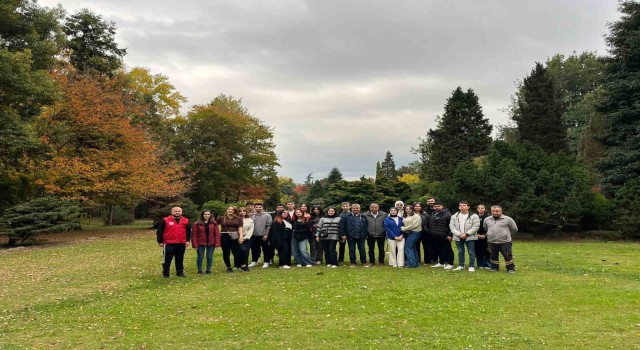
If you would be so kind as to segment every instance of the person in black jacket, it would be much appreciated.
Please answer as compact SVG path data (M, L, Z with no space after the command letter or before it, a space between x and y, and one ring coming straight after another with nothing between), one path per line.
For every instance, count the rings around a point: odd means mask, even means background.
M356 245L359 252L361 262L365 267L369 267L369 263L367 261L365 250L365 244L368 234L368 224L366 218L361 214L360 205L355 203L351 205L351 212L340 221L340 234L343 240L347 240L349 248L349 254L351 267L356 267Z
M451 216L449 211L444 209L443 204L439 202L435 202L433 206L433 212L429 218L429 222L427 227L434 240L438 262L431 267L443 267L447 270L453 269L453 262L454 256L451 244L452 236L449 227Z
M490 254L486 235L486 231L483 225L484 219L488 217L486 210L486 206L483 204L479 204L477 207L477 213L480 220L480 227L477 233L478 240L476 243L475 247L477 264L478 268L491 269L490 258Z

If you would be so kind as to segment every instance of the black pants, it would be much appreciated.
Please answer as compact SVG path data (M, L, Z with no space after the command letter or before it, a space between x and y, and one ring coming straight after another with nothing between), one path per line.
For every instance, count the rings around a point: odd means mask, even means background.
M279 256L278 266L291 266L291 233L290 235L281 237L279 245L276 249L278 250L278 258Z
M512 253L512 242L506 243L489 243L491 270L499 270L499 254L503 254L502 255L505 261L506 268L509 272L509 270L515 270L514 259Z
M316 240L315 236L311 236L309 239L310 253L311 258L314 263L318 261L322 263L323 257L323 249L320 243Z
M432 236L426 232L422 231L420 239L417 244L416 247L418 254L418 261L422 261L422 257L424 257L424 263L429 264L437 261L437 256L435 253L434 244Z
M437 257L440 264L449 265L453 265L454 254L452 249L451 242L447 238L447 236L433 236L434 239Z
M221 246L223 253L223 259L225 264L228 269L232 267L230 259L230 255L233 254L234 258L234 266L238 267L242 264L238 256L238 247L239 245L238 240L232 240L228 234L222 233L221 236Z
M337 258L336 245L338 241L334 240L326 239L324 240L320 240L320 243L324 252L325 257L327 265L336 265L337 267L338 262Z
M263 236L251 236L251 254L253 262L258 262L261 254L261 249L265 264L269 262L273 259L273 251L269 241L267 240L263 240Z
M339 249L338 262L342 263L343 262L344 262L345 257L345 253L346 243L341 240L339 242Z
M168 277L170 274L170 269L171 263L175 256L176 275L180 275L184 274L184 256L186 248L185 243L178 243L176 244L165 244L163 248L164 260L162 265L163 269L163 275Z
M478 267L490 267L490 254L486 237L483 239L478 239L475 245L475 249L477 264Z
M378 257L377 262L383 266L385 258L385 251L384 246L386 239L384 236L380 237L372 237L368 236L367 239L368 248L369 260L371 264L375 264L376 261L375 256L375 246L377 242L378 248Z
M245 240L242 244L237 241L237 254L236 259L234 259L234 266L238 268L242 267L246 267L248 264L249 251L251 246L251 240Z
M362 264L367 264L365 248L365 238L348 238L349 255L351 264L356 264L356 248L358 249L360 260Z

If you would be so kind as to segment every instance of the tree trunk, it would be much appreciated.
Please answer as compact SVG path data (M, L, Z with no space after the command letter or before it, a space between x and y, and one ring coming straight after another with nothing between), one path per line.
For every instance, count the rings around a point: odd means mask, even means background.
M106 226L112 226L113 224L114 206L115 205L111 204L108 207L108 218Z

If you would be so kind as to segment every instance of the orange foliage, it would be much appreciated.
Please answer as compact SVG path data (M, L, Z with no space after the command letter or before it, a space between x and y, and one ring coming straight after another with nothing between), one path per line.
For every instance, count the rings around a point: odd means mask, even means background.
M44 163L43 175L39 182L48 193L106 204L133 205L143 199L157 197L173 197L183 193L188 189L181 168L173 161L162 158L157 145L147 137L142 129L131 125L130 118L144 112L144 106L138 105L125 91L117 80L78 75L71 73L66 75L58 73L53 76L58 81L63 97L59 102L44 111L39 122L39 133L44 143L51 147L52 157Z

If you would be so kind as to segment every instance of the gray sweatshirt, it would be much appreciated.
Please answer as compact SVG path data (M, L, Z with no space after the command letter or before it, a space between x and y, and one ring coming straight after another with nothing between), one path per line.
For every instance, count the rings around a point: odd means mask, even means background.
M260 214L254 213L251 217L254 221L254 227L253 236L263 236L269 232L270 227L272 223L272 216L265 212L261 212Z
M498 244L503 243L508 243L512 241L511 235L518 231L516 224L513 219L505 215L503 215L496 219L492 216L488 216L488 217L484 219L483 225L487 233L487 239L489 243L494 243Z

